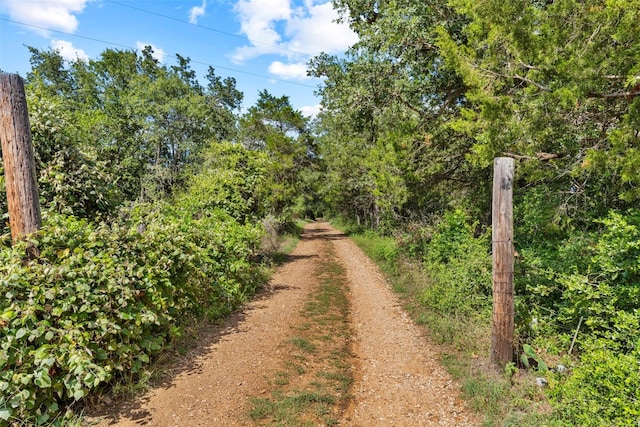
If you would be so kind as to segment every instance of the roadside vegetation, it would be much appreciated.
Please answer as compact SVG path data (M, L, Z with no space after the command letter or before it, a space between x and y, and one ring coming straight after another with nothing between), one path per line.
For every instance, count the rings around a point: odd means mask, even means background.
M418 320L426 322L434 339L460 349L461 377L470 377L487 365L491 290L491 195L493 158L504 156L516 159L514 198L516 263L515 284L517 340L512 363L498 372L501 381L464 386L468 395L478 394L496 414L487 415L494 425L511 424L550 425L635 426L640 418L639 380L640 292L638 270L638 149L640 92L638 33L635 29L640 5L637 1L482 1L432 1L372 2L341 0L334 2L360 39L343 57L320 55L311 62L313 75L325 77L318 135L327 184L320 189L327 204L326 216L338 217L373 240L372 253L390 262L389 272L401 278L408 274L407 262L419 272L396 286L403 290L418 286L410 303ZM493 406L493 396L512 402ZM539 377L548 383L540 387L531 384ZM443 359L451 365L453 349Z
M305 117L291 108L286 97L277 98L263 90L258 105L241 118L238 111L242 97L232 78L222 79L210 68L203 87L190 67L188 58L177 57L176 66L159 65L148 48L142 52L107 50L98 59L68 63L56 52L31 49L33 70L27 77L27 92L44 226L26 241L12 246L6 220L2 222L0 282L3 297L0 306L0 425L70 425L84 401L99 393L129 391L149 381L152 363L183 342L199 321L217 321L247 299L267 280L268 268L280 249L280 235L296 231L294 217L304 204L289 197L302 183L298 169L310 164ZM27 244L35 245L40 252L36 259L25 258ZM6 199L2 191L0 206L6 218ZM224 141L241 137L245 144Z
M634 334L625 330L622 334L610 334L604 337L586 327L548 329L551 320L522 315L529 312L526 304L527 293L517 295L516 342L513 361L501 370L489 364L491 329L491 260L489 235L474 233L475 228L461 211L446 214L442 221L427 230L428 241L417 233L385 236L342 221L336 222L384 271L416 323L425 325L426 337L440 346L441 362L460 383L463 395L473 409L484 416L484 426L513 426L634 425L638 358L623 351L619 354L603 351L616 340L633 345ZM606 224L613 228L591 240L595 253L609 233L620 232L619 239L625 242L635 232L628 223L622 232L614 220ZM612 319L629 316L619 309L609 314ZM567 299L561 309L567 309L575 303ZM516 277L518 286L526 279ZM638 323L627 317L632 323L635 329ZM610 260L608 253L603 259Z
M242 97L233 78L220 78L211 67L206 76L196 76L188 59L177 54L173 66L157 63L149 46L141 52L106 49L97 59L65 61L58 52L30 48L32 69L25 79L44 225L29 241L41 250L38 259L25 259L25 244L10 245L5 194L0 191L0 326L0 425L64 425L85 397L126 377L133 381L180 336L193 318L219 318L245 299L263 282L263 263L271 263L276 235L295 229L294 218L339 217L364 236L375 259L383 259L417 320L426 324L433 339L447 347L442 359L461 380L473 406L487 411L487 424L633 426L640 420L640 210L640 138L639 0L583 1L388 1L336 0L332 2L360 38L343 56L318 55L309 62L310 74L324 79L320 89L322 110L312 122L291 106L288 97L261 91L257 103L241 113ZM492 160L500 155L515 158L516 340L513 362L496 374L487 366L487 329L491 295L490 244ZM544 387L532 384L544 377Z
M424 263L414 257L392 237L385 237L336 221L336 225L347 231L349 235L382 270L400 298L404 307L416 323L425 327L425 337L437 347L440 357L440 362L460 384L462 396L467 401L470 408L479 414L485 426L525 426L556 425L551 418L551 406L543 388L535 384L536 372L520 369L514 364L503 371L497 370L488 362L491 343L491 307L490 290L469 289L469 283L475 283L483 288L490 284L491 260L483 246L470 237L468 243L476 246L476 250L463 250L464 257L472 266L462 264L450 265L434 262Z

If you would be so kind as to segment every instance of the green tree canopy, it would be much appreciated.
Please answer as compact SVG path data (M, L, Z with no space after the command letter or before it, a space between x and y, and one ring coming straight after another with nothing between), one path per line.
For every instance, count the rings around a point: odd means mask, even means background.
M258 101L240 118L240 130L239 139L246 148L265 152L269 160L269 181L272 188L270 192L272 196L270 213L277 217L287 217L297 205L302 212L296 212L303 215L305 207L298 200L305 197L300 178L300 173L315 162L315 150L314 141L308 128L308 119L292 107L288 96L277 97L264 90L259 93Z
M174 186L182 184L185 167L197 159L197 154L213 140L231 139L236 135L236 120L243 94L235 88L235 79L217 77L213 68L209 68L206 78L207 84L203 86L190 66L190 59L176 54L177 65L168 66L160 64L153 56L153 50L148 45L142 52L107 49L97 59L66 62L56 50L43 51L30 47L32 70L27 77L29 87L38 88L38 94L52 100L71 113L70 120L76 124L79 134L77 141L79 149L92 152L101 160L108 162L118 180L118 187L127 199L160 197L172 193Z

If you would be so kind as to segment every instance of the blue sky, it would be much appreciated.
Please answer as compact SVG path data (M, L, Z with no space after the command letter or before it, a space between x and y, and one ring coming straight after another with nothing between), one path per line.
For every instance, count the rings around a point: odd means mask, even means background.
M288 95L293 106L308 115L317 111L319 100L313 93L320 81L306 76L306 64L310 58L321 52L340 55L358 39L346 25L334 22L338 16L330 1L322 0L0 0L0 69L6 72L16 72L24 76L30 70L29 53L25 45L42 49L55 48L66 58L94 58L107 48L128 49L141 49L146 45L152 45L160 61L168 65L175 64L175 53L192 59L192 66L200 78L204 78L209 65L214 66L217 75L236 77L238 89L245 93L244 109L254 104L260 90L266 89L275 96Z

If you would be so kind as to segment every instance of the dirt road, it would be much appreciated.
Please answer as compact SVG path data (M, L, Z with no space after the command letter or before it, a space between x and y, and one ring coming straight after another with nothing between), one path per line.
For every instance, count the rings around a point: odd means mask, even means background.
M107 408L107 415L99 419L98 426L150 426L173 427L218 426L250 426L256 424L249 416L252 397L268 394L269 380L290 356L282 344L291 338L294 329L304 321L302 308L309 295L322 284L316 267L328 251L341 264L348 282L350 338L352 383L348 405L340 416L339 424L345 426L468 426L478 424L459 398L458 387L436 361L436 356L418 329L400 307L396 298L374 264L365 256L355 244L323 221L307 225L300 242L285 264L279 268L271 280L268 289L228 319L223 325L205 333L199 347L181 361L170 378L138 400L116 408Z

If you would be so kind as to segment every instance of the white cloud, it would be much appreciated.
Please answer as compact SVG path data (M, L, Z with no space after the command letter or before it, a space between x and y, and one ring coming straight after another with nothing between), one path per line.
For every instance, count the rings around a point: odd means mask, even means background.
M334 53L341 53L357 41L357 37L346 24L339 24L334 22L338 17L338 13L334 10L330 1L326 1L315 5L313 0L305 0L303 4L293 9L291 5L291 0L240 0L235 9L241 24L241 32L247 36L252 45L237 48L231 58L234 62L239 63L266 54L278 54L300 62L300 57L308 58L321 52Z
M89 60L89 56L81 49L74 47L71 42L63 40L51 40L51 48L58 51L63 58L70 61L74 61L78 59L85 61Z
M206 0L203 0L201 6L195 6L190 9L189 22L192 24L197 24L197 22L198 18L205 15L206 9L207 3L206 5Z
M163 62L166 55L164 51L153 44L151 43L138 41L137 40L136 45L139 51L142 51L146 46L150 46L153 50L152 57L156 59L157 61L162 62Z
M93 0L3 0L2 5L9 15L12 20L35 26L42 27L41 29L29 27L29 29L46 37L50 37L50 32L44 28L72 33L75 32L78 26L78 21L75 14L82 12L88 2Z
M321 105L319 104L315 104L317 105L309 106L303 106L300 110L303 115L307 117L311 117L312 118L318 115L321 109Z
M251 43L251 46L245 46L238 49L232 56L232 61L238 63L267 53L278 52L283 50L277 46L281 43L281 37L276 28L276 22L289 20L291 16L290 0L240 0L235 7L235 11L239 14L241 25L241 32L245 34Z
M309 55L315 55L321 52L332 53L342 53L350 46L357 42L357 35L351 30L347 24L339 24L334 21L339 17L337 11L333 9L332 2L315 5L308 5L305 11L303 10L287 23L287 34L291 37L287 47L297 52L303 52Z
M307 67L305 63L293 63L285 64L280 61L275 61L269 66L268 71L272 74L283 79L296 79L301 80L308 79L307 72Z

